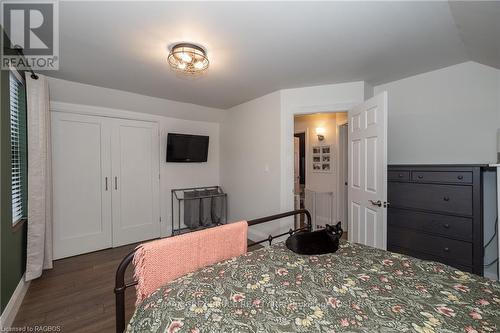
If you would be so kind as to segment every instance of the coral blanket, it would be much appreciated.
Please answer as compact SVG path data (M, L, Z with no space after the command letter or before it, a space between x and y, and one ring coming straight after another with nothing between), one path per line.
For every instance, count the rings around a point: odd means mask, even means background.
M137 300L136 305L140 304L144 299L166 283L200 268L222 261L244 254L247 250L247 233L248 225L246 221L229 224L171 237L142 244L137 248L133 261L135 267L134 276L138 283L136 287Z

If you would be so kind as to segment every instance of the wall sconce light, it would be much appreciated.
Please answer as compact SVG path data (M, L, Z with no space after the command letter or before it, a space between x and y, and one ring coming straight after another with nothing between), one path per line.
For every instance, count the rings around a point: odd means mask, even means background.
M321 127L317 127L316 129L316 133L319 141L323 141L325 137L324 136L325 132L325 128Z

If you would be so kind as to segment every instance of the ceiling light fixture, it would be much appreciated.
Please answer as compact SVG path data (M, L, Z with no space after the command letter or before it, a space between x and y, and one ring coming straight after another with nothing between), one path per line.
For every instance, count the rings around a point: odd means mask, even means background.
M172 69L186 74L198 74L206 70L209 65L209 61L207 57L206 52L202 47L193 44L187 43L180 43L171 47L170 52L168 56L168 62Z

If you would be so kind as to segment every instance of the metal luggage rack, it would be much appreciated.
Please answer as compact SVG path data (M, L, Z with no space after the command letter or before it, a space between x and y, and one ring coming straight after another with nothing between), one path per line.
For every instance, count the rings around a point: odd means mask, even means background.
M208 186L204 187L199 187L175 189L171 189L171 208L172 236L184 233L208 228L227 223L228 218L227 201L227 193L224 192L220 186ZM202 199L212 199L215 198L221 198L221 210L220 221L197 227L191 227L185 226L182 211L187 201L198 201L200 206L199 209L201 212ZM186 197L187 193L192 194L199 194L192 197ZM204 192L215 192L217 193L204 194ZM175 212L175 208L177 205L177 212Z

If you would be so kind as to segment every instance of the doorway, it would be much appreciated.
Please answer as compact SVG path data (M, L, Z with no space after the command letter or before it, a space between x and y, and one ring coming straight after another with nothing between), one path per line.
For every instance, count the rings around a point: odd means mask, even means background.
M316 112L344 112L348 110L349 123L348 128L348 213L347 219L349 231L348 240L386 250L387 236L387 205L382 204L387 201L387 125L388 101L387 92L384 91L359 104L351 103L327 104L323 105L311 104L301 104L287 107L281 118L282 122L282 141L284 145L282 154L283 168L283 176L281 190L282 201L281 206L285 208L293 207L293 181L293 135L297 128L294 123L300 115L312 115ZM306 145L306 166L305 205L308 209L308 190L311 182L310 171L312 167L310 145ZM375 229L381 236L374 241L366 236L373 235ZM318 161L315 167L316 171L328 170ZM314 137L312 132L305 139Z
M294 184L295 208L307 208L312 215L313 229L322 229L328 224L332 225L340 221L344 230L347 230L347 208L343 205L347 205L347 195L344 177L347 177L347 136L346 126L340 127L347 124L347 112L324 112L312 114L298 115L294 117ZM304 221L296 221L296 226L302 226Z

